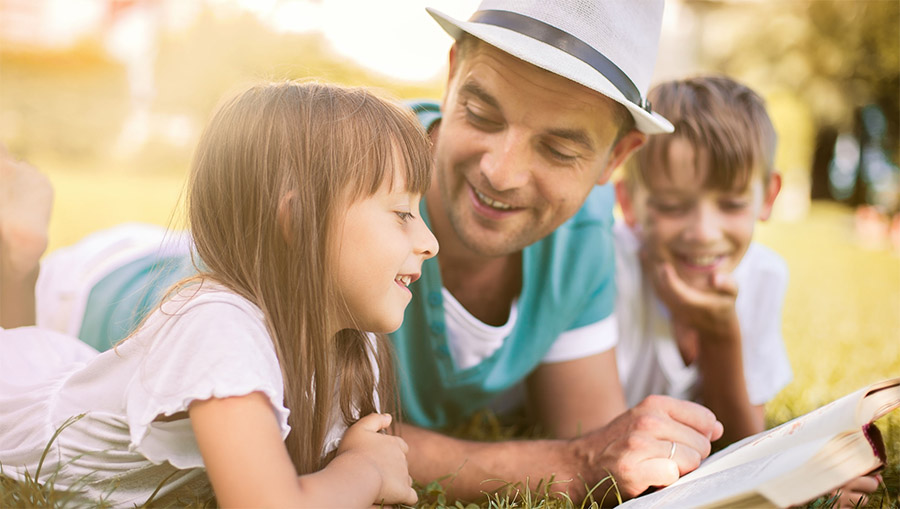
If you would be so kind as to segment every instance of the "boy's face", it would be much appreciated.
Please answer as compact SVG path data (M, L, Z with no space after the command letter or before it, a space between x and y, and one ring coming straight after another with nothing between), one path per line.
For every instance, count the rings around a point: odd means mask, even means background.
M662 170L651 172L645 187L637 183L631 193L621 181L617 190L625 221L637 232L649 260L671 263L680 277L695 288L709 289L713 273L731 273L743 257L751 241L756 220L767 220L780 187L780 176L773 173L768 184L764 183L761 170L755 170L746 188L726 191L706 188L704 184L710 171L708 158L702 149L697 153L688 141L676 139L670 143L668 151L668 172Z

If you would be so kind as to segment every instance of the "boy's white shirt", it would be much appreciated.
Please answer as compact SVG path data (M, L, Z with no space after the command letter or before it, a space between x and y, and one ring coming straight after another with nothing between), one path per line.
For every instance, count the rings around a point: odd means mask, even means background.
M638 255L640 242L631 229L618 221L614 227L617 269L616 274L617 293L616 312L619 330L619 340L616 352L619 375L629 406L634 406L650 394L660 394L697 401L699 397L699 375L696 365L686 366L672 335L668 311L656 295L651 282L643 277ZM744 370L749 400L754 405L763 404L775 396L793 377L781 334L781 314L788 276L787 264L775 252L759 244L751 243L745 255L735 270L734 275L738 288L736 308L741 330Z

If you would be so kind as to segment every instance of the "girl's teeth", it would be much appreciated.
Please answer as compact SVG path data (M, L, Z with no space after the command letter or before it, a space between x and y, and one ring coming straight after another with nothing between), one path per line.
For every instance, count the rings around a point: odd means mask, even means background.
M409 285L411 281L411 276L401 276L396 279L396 280L405 286Z
M477 190L475 190L477 197L484 203L493 208L501 210L508 210L512 208L512 206L499 201L493 200Z

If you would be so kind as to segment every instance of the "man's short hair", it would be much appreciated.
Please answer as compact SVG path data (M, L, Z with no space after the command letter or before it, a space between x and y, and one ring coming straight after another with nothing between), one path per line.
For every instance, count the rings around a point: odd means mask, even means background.
M668 119L675 127L674 133L651 135L643 149L632 156L625 166L625 182L631 187L638 183L646 184L653 172L661 171L670 172L668 164L668 152L671 142L676 139L686 140L698 155L701 149L706 152L710 169L704 185L709 188L726 190L743 189L749 184L755 171L761 171L765 184L774 170L776 135L762 98L749 87L723 76L706 76L660 83L647 94L656 111Z

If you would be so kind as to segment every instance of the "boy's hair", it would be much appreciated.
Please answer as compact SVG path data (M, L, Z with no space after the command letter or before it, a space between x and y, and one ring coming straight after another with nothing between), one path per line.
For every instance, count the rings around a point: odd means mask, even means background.
M636 184L645 185L656 171L670 172L668 153L672 140L679 139L687 141L692 147L696 157L704 150L708 158L709 171L704 187L725 190L745 189L756 171L760 171L766 184L774 170L774 158L776 135L762 98L748 87L724 76L705 76L662 83L654 87L647 95L655 110L675 126L674 133L649 136L646 145L626 162L624 178L627 186L632 190Z
M337 290L335 268L328 263L338 246L334 229L351 203L375 193L383 182L392 182L398 157L409 192L424 193L431 179L430 143L410 110L376 97L369 91L316 83L285 82L255 86L224 104L212 118L197 147L188 186L188 216L201 267L199 276L182 282L181 286L197 280L214 280L253 302L262 310L282 371L291 430L285 444L299 474L310 473L324 466L322 454L327 431L335 424L332 409L338 404L346 424L378 409L373 391L378 376L378 398L383 406L395 401L390 343L380 334L373 349L364 332L343 329L336 337L328 337L329 330L335 330L347 307ZM380 376L375 374L370 358L376 359Z

